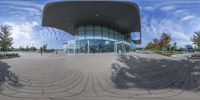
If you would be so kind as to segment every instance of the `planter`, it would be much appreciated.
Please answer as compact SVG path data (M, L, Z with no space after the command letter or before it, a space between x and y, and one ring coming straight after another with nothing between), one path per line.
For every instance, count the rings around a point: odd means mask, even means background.
M200 57L189 57L189 59L200 59Z

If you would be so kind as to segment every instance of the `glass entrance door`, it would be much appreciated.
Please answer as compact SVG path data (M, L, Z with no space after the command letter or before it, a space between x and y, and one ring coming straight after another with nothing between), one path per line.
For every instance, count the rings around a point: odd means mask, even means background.
M117 42L115 42L115 52L118 53L122 53L123 51L123 42L121 41Z

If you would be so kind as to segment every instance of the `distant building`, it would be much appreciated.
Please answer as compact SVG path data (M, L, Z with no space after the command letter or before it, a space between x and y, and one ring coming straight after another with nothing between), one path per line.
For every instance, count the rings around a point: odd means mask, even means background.
M190 52L194 52L194 49L192 45L189 44L185 46L185 51Z
M74 36L76 38L73 40L67 41L63 44L66 52L71 53L93 53L116 52L128 52L132 50L131 41L137 44L141 44L141 36L140 15L140 11L138 5L132 2L122 1L85 1L72 1L52 2L47 4L44 9L43 16L42 25L57 28L65 31ZM139 34L140 38L136 40L132 40L130 36L131 32L135 32Z

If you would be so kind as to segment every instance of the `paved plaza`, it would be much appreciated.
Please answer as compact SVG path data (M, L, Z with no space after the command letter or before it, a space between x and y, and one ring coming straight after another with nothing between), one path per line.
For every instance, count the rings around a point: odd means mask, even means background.
M62 53L54 54L47 54L41 55L38 53L20 53L21 57L10 59L0 59L0 100L199 100L200 96L200 59L188 59L184 56L167 57L156 54L146 53L138 53L116 54L112 53L104 54L92 54L84 55L86 54L70 55Z

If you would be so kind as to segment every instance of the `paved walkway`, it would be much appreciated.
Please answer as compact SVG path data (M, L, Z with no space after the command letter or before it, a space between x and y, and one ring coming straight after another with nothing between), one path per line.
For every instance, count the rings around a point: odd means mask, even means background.
M60 54L56 55L52 54L41 55L34 53L22 53L20 58L10 59L4 59L0 61L0 81L0 100L48 100L52 99L59 100L107 100L147 100L151 99L153 100L157 99L162 100L199 100L200 96L199 89L200 91L200 72L200 60L188 60L184 58L178 58L174 57L170 58L154 54L147 54L135 53L122 55L110 54L72 55Z

